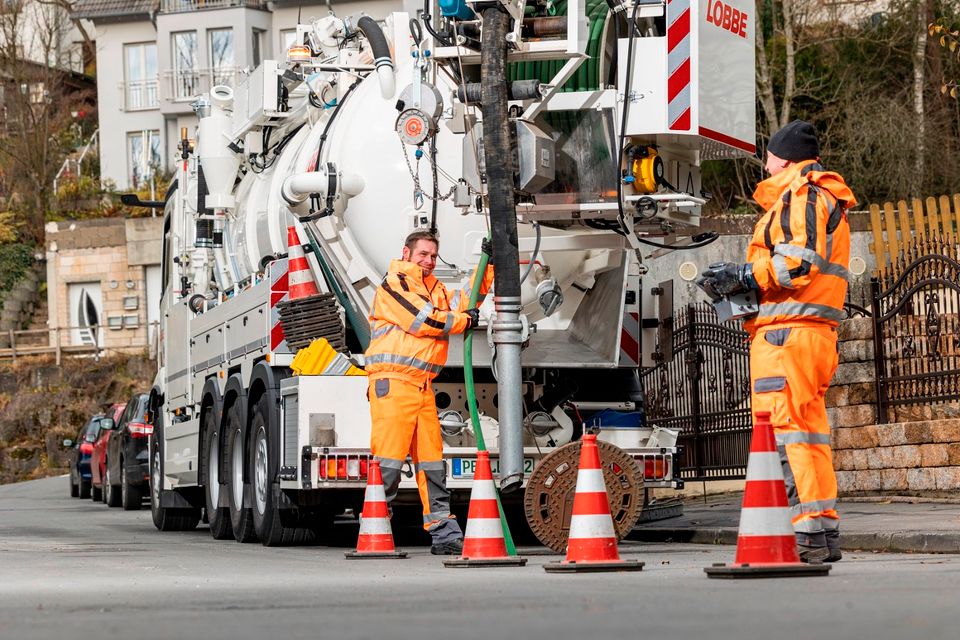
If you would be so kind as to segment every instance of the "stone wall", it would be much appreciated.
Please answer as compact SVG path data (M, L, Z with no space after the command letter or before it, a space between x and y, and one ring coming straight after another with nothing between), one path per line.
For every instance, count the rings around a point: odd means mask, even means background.
M832 433L833 454L840 496L873 495L880 493L901 495L946 496L960 488L960 419L929 419L950 416L956 405L929 406L923 405L899 407L891 411L891 417L899 422L878 425L875 404L875 372L873 360L872 323L871 318L855 318L843 322L839 327L840 349L840 363L826 398Z
M31 268L16 285L3 299L2 310L0 310L0 345L5 347L9 346L8 330L16 331L24 329L31 320L34 311L39 301L39 288L45 274L43 265Z

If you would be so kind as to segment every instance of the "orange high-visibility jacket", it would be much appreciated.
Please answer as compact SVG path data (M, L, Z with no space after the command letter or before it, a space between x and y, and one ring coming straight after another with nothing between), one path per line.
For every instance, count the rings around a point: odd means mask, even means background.
M843 317L850 253L850 230L845 211L856 203L854 195L839 174L827 171L815 160L798 163L759 183L753 196L766 212L755 226L754 234L747 251L747 262L752 265L753 275L759 287L759 314L744 325L752 335L761 327L773 325L782 327L821 324L836 326Z
M366 370L370 378L395 378L408 381L418 386L425 386L440 372L447 359L449 334L464 333L470 317L463 311L469 308L470 286L451 292L431 274L424 279L421 267L411 262L393 259L385 277L376 292L370 315L371 340L366 351ZM486 270L480 291L482 297L488 292L493 282L493 266Z

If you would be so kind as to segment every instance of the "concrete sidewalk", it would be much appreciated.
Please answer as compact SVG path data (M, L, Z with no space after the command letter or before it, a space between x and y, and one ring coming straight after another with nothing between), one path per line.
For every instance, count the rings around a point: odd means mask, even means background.
M841 517L841 549L853 550L912 553L960 553L960 503L919 502L914 498L883 497L874 499L860 499L841 500L838 507ZM628 537L633 540L656 542L680 542L736 545L742 492L687 499L682 516L638 525Z

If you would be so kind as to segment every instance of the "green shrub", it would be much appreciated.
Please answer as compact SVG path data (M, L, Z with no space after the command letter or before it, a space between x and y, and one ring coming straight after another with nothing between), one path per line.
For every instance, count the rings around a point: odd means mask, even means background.
M16 285L34 264L33 248L27 245L18 243L0 244L0 299Z

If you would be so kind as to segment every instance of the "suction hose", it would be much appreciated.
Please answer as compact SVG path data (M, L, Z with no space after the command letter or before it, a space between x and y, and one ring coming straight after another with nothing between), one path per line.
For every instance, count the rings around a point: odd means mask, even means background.
M479 418L478 405L475 393L472 351L474 330L470 329L464 335L464 378L470 416L478 450L487 451ZM481 252L481 257L477 267L469 299L470 308L476 308L479 298L480 288L487 268L488 258L487 253ZM513 556L517 555L516 550L500 499L498 492L496 497L507 554Z
M508 107L506 64L507 58L507 35L510 23L510 16L499 7L484 9L481 55L482 112L484 127L484 153L486 161L491 232L495 263L495 301L496 317L492 324L492 339L497 350L500 478L500 489L505 492L520 489L523 479L522 412L522 380L520 362L523 328L520 317L521 308L518 239L514 187L514 155L512 149Z
M394 97L395 91L394 65L392 60L388 43L382 30L375 20L368 16L362 16L357 23L357 27L364 35L370 44L373 53L375 66L377 71L382 98L389 100Z

